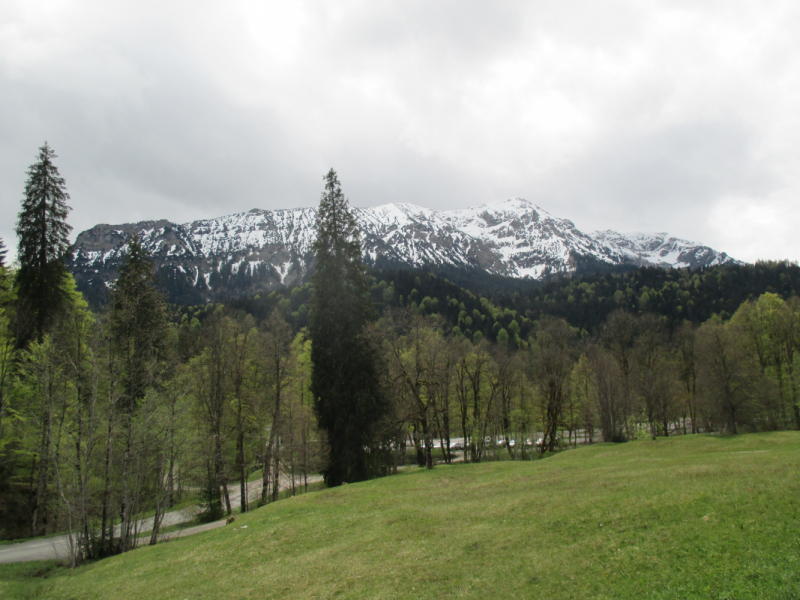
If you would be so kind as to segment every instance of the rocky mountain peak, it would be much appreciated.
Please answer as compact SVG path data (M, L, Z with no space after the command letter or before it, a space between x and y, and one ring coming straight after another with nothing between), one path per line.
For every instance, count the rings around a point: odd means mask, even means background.
M674 267L695 267L736 262L722 252L662 233L580 232L571 220L556 217L527 199L515 198L464 209L440 211L404 202L354 210L362 233L365 261L375 264L415 267L479 268L496 275L537 279L553 274L574 272L580 262L593 264ZM199 301L267 290L304 281L314 260L310 251L315 237L316 208L269 210L255 208L246 212L181 224L161 220L119 225L98 225L77 235L72 269L81 290L98 292L114 284L125 252L126 239L135 232L154 257L159 275L174 295Z

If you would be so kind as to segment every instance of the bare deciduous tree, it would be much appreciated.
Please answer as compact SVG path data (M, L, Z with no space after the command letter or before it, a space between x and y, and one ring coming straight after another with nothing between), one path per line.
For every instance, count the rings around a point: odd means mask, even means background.
M573 355L573 347L574 333L563 319L543 318L536 333L536 338L531 347L531 375L539 390L543 429L543 438L539 448L541 453L557 450L558 442L558 428L561 422L563 408L569 391L569 380L574 362Z

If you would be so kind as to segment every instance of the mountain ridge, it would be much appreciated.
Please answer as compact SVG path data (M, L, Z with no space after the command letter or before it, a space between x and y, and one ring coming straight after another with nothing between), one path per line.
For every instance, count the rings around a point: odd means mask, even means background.
M360 229L365 261L413 268L431 266L455 269L479 269L493 275L538 280L557 274L573 274L582 259L610 266L698 267L739 263L723 252L663 233L642 233L624 234L610 230L582 233L571 220L555 217L534 203L520 197L464 209L440 211L408 203L389 204L368 208L352 208ZM99 224L77 235L71 267L80 290L98 292L114 283L124 256L128 237L135 232L155 260L157 272L173 295L193 291L198 300L218 299L225 295L252 293L298 284L306 279L313 268L316 208L303 208L268 210L255 208L245 212L179 224L163 219L116 225Z

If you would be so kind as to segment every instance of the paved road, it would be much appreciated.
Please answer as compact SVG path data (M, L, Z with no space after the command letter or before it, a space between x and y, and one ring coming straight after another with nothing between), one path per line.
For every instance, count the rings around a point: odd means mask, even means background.
M0 563L21 562L31 561L48 560L59 558L67 558L69 554L67 536L57 536L51 538L39 539L21 543L8 545L0 547Z
M0 563L22 562L59 559L66 560L69 556L69 543L67 534L48 538L32 540L0 547ZM161 527L166 528L170 526L192 521L201 509L196 506L174 511L164 514ZM225 519L218 521L167 533L159 536L161 540L187 536L226 525ZM232 509L240 508L241 492L239 484L230 484L229 491ZM262 482L258 480L248 483L248 497L251 504L260 497ZM153 527L153 516L139 521L138 534L150 532ZM280 485L281 489L291 489L291 478L283 476ZM321 476L315 475L308 478L309 484L321 481ZM149 535L138 540L139 545L149 544ZM119 536L119 525L115 532Z

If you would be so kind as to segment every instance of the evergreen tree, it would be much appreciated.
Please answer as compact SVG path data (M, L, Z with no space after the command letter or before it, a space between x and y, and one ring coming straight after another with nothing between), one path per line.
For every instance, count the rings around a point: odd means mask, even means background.
M34 335L41 341L45 331L68 300L68 292L65 286L65 277L68 272L66 263L70 250L68 235L72 228L66 223L67 214L72 209L65 203L69 198L64 182L52 160L57 156L46 143L40 149L38 161L29 168L22 209L19 214L16 232L19 238L18 257L20 265L16 278L18 300L23 320L20 341L24 343Z
M146 397L148 390L158 387L163 381L164 371L168 365L165 359L168 334L165 303L162 295L154 286L154 267L149 255L142 246L137 236L133 234L128 243L128 252L112 294L111 329L113 363L118 371L121 397L119 418L124 430L124 451L121 461L122 488L120 513L121 517L119 549L124 551L132 547L135 516L138 511L142 481L137 454L145 442L138 440L134 424L139 412L139 406Z
M120 362L122 385L128 407L132 410L137 400L143 397L148 387L154 385L158 379L158 369L162 367L167 331L166 305L162 293L154 286L155 278L154 266L149 254L142 246L138 236L134 235L129 239L126 257L112 294L111 326L116 355Z
M311 385L319 428L326 432L329 446L328 461L323 473L326 484L333 486L346 482L360 481L370 477L370 448L374 447L376 425L386 410L380 386L377 360L378 352L366 334L365 327L374 316L366 271L361 259L361 244L356 221L344 196L336 173L331 169L325 177L325 190L322 195L316 221L318 236L313 247L316 258L316 268L313 278L312 310L309 323L313 367Z

